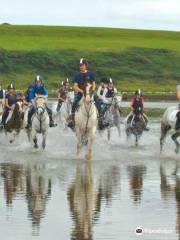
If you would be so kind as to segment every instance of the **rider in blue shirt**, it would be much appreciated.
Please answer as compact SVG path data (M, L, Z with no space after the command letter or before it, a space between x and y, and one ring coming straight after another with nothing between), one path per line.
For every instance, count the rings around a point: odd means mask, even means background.
M28 101L30 102L38 95L48 96L48 92L46 88L44 86L42 82L42 77L38 75L35 78L35 82L34 82L29 90L28 95ZM27 124L26 128L30 128L31 126L31 119L34 113L35 113L35 109L33 105L31 105L31 106L28 113L28 126ZM53 120L52 117L52 111L46 104L46 108L50 119L50 127L55 127L56 125Z
M12 109L12 106L16 103L18 96L15 89L14 85L12 83L8 86L7 90L8 90L6 95L5 96L5 101L3 114L2 116L1 127L4 127L6 123L7 118L11 109Z
M72 105L72 109L71 122L69 122L68 126L72 128L74 128L75 123L74 120L75 112L79 102L81 99L83 95L85 88L88 82L89 83L92 85L92 91L95 91L96 86L95 81L95 74L91 71L87 69L88 65L87 61L85 58L81 58L80 60L79 67L79 72L76 73L74 79L74 86L75 94L74 101Z

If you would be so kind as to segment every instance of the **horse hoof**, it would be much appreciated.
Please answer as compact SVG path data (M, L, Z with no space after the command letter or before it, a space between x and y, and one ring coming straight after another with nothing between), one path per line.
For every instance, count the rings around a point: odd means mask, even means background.
M10 143L13 143L13 140L10 140Z

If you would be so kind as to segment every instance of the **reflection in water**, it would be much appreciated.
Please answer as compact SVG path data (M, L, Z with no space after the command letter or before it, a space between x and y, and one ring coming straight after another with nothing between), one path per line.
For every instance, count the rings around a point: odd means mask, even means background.
M98 188L96 188L93 180L92 163L90 162L82 166L77 166L75 178L69 189L67 194L70 207L70 211L71 211L74 224L72 231L71 239L76 240L82 240L86 239L89 240L93 239L93 224L98 220L100 213L101 209L102 201L105 200L107 204L112 201L112 196L119 184L119 167L111 167L101 176L99 181Z
M37 166L39 165L34 165L33 167L29 167L27 170L26 185L27 187L26 196L28 207L29 216L32 220L32 224L35 226L39 226L41 218L43 217L47 201L50 198L51 194L51 179L43 175L42 171L45 166L43 165Z
M4 181L4 191L6 198L6 202L7 206L11 206L13 203L13 198L15 198L16 194L21 193L25 193L26 191L25 177L25 173L22 165L16 164L2 164L0 165L1 169L1 176L3 177Z
M1 164L1 174L4 180L4 191L5 193L7 206L13 206L13 199L15 199L18 194L24 195L27 201L29 217L32 221L33 227L39 227L40 221L43 216L45 209L47 201L51 194L51 179L44 176L42 170L44 167L43 165L37 166L39 165L32 166L28 166L26 169L23 165L15 164Z
M72 214L73 218L75 224L72 230L72 239L81 240L86 239L90 240L93 239L92 234L92 228L94 212L96 208L97 198L97 193L94 188L93 178L92 173L92 167L91 163L89 163L84 166L77 166L75 179L68 191L68 199L70 207L70 210Z
M107 170L106 169L100 177L98 191L98 199L100 200L98 206L100 212L101 204L102 200L105 200L107 205L111 205L110 204L113 198L113 195L117 190L120 184L119 182L120 180L120 170L118 166L109 166Z
M162 198L167 201L169 196L172 197L172 195L174 195L176 202L176 209L177 207L176 216L176 230L179 235L179 240L180 238L180 185L179 166L179 162L176 162L176 164L173 170L170 173L170 178L169 176L166 172L166 169L169 174L169 168L170 167L167 167L165 162L162 161L160 165L160 176L161 182L160 186L161 194ZM173 184L172 181L171 181L167 181L171 179L172 180L173 180Z
M137 165L133 166L131 165L127 167L127 168L129 175L129 180L130 190L132 194L132 197L135 203L138 202L140 203L141 202L141 198L143 189L143 179L146 172L146 168L145 165Z

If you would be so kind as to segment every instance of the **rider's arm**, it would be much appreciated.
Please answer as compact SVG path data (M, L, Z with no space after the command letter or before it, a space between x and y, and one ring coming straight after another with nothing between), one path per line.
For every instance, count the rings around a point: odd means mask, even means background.
M134 105L134 98L132 98L131 101L131 110L134 111L135 110Z
M12 109L11 108L8 103L8 98L5 98L5 107L7 107L8 109Z
M95 91L96 87L96 84L94 80L92 83L92 91Z
M79 92L83 93L83 90L80 88L79 87L77 83L76 84L75 82L74 87L75 92Z
M43 86L43 90L42 88L43 94L44 96L48 96L48 92L46 88Z

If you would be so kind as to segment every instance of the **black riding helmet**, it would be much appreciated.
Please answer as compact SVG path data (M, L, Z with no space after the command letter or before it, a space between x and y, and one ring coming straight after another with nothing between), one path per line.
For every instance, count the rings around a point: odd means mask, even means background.
M139 89L135 91L135 96L142 96L142 94L141 89Z
M80 64L85 64L87 67L88 64L87 59L83 58L81 58L79 64L82 65Z
M41 75L36 75L34 80L36 81L34 82L40 81L42 84L43 80L43 79Z
M13 83L10 83L7 88L8 90L13 89L15 89L15 85L14 87Z
M64 86L66 83L69 83L69 79L67 77L66 79L63 83Z
M113 84L112 78L109 78L108 81L108 83Z

